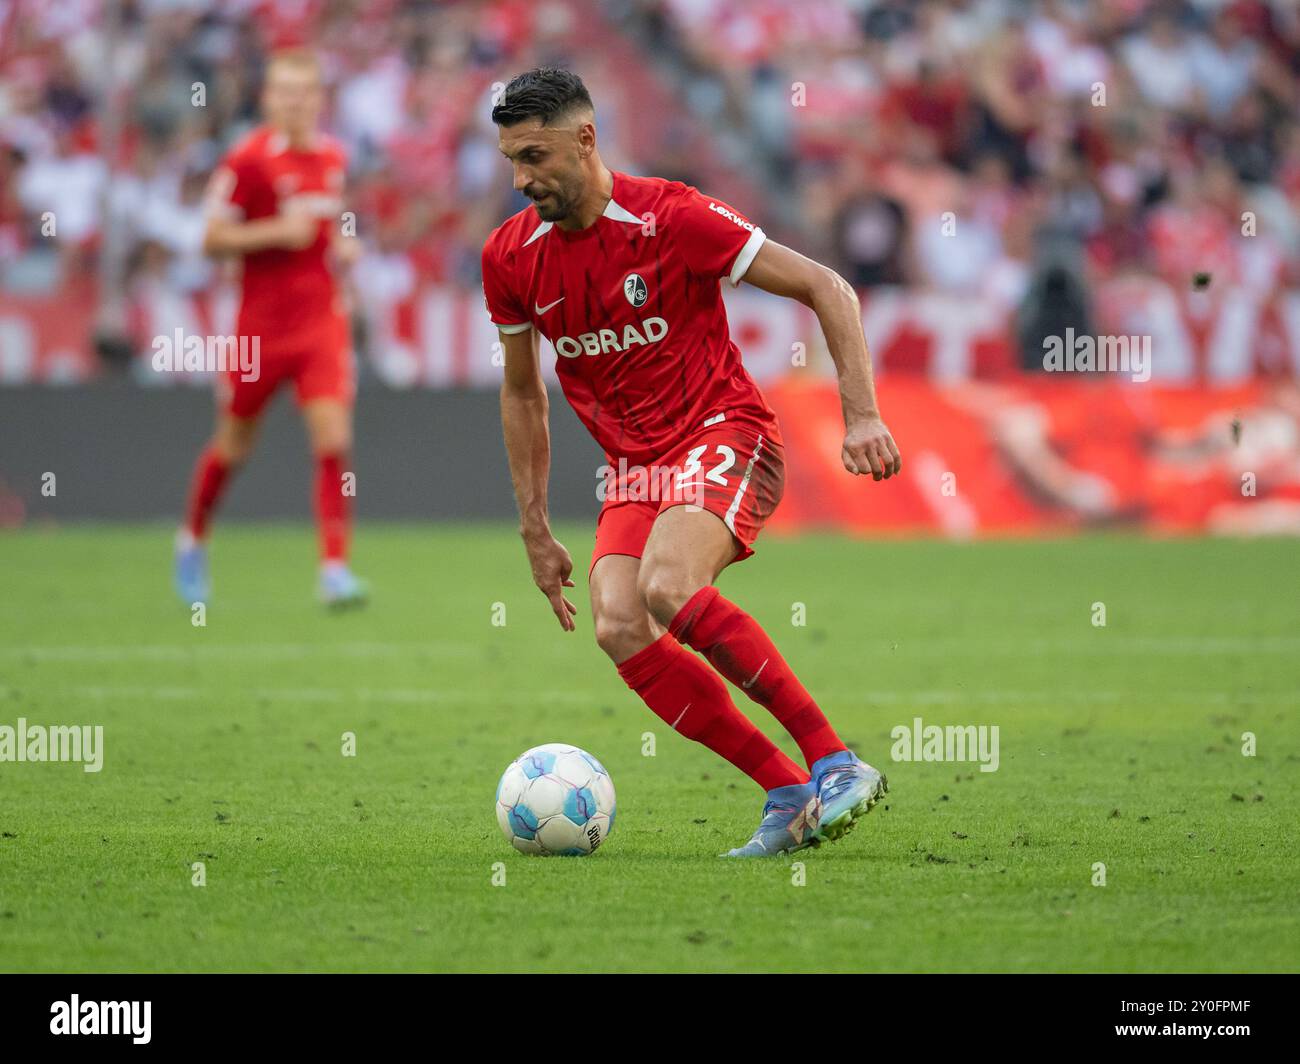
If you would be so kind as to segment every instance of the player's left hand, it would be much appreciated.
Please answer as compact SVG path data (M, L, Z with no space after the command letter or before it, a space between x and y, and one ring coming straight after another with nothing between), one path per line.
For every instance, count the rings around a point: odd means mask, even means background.
M336 233L331 240L330 250L335 266L341 269L347 269L353 266L361 257L361 240L355 236L344 236Z
M847 427L842 449L842 461L847 471L855 475L871 473L876 482L901 472L901 456L889 430L880 418L876 417L855 422Z

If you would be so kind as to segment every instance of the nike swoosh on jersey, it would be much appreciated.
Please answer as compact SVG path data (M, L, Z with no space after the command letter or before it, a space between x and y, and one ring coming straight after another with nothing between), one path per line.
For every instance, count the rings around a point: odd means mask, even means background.
M539 306L535 303L534 309L537 316L541 316L564 300L565 296L560 298L544 307Z

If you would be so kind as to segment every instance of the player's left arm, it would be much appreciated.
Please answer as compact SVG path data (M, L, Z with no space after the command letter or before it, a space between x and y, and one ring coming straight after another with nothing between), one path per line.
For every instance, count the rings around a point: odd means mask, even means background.
M901 472L901 455L879 412L868 349L862 326L859 299L851 286L837 272L769 239L764 241L743 276L743 280L763 290L801 302L816 313L837 371L845 428L841 459L846 469L855 475L870 472L877 481Z
M341 147L336 147L337 154L333 168L326 176L327 186L337 193L334 218L330 219L329 234L329 254L336 268L342 273L350 277L351 269L362 256L362 243L357 231L357 219L355 210L347 203L346 190L348 160Z
M335 265L341 272L348 273L360 258L362 251L362 245L359 237L353 232L345 232L343 225L336 222L331 224L330 237L330 256Z

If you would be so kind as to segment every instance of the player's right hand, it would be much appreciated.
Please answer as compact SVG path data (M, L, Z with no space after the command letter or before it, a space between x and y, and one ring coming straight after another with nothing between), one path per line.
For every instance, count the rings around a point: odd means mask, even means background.
M847 425L842 450L842 462L847 471L855 475L871 474L876 481L887 479L901 471L901 456L889 430L879 417L869 417Z
M291 210L281 215L280 236L281 246L289 250L302 250L311 246L318 237L320 226L320 220L312 215L300 210Z
M566 631L573 631L576 627L573 617L577 614L577 607L564 596L563 589L577 586L571 578L572 560L568 550L547 532L541 536L525 537L525 544L535 584L547 598L562 628Z

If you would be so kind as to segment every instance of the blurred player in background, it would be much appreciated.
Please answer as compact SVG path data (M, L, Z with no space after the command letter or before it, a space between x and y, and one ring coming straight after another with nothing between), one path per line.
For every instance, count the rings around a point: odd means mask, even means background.
M341 214L346 161L341 147L317 129L325 96L321 68L309 51L280 51L268 61L262 104L266 122L233 148L213 177L204 250L212 256L237 256L243 261L237 334L260 354L253 374L234 367L217 378L217 420L214 434L195 465L185 521L177 536L175 568L176 590L186 603L205 602L210 594L206 543L211 517L233 474L251 454L265 406L282 385L292 383L315 461L315 507L320 543L319 598L330 607L364 603L368 589L351 573L347 561L351 520L348 472L355 384L348 315L334 269L350 264L357 252L356 238L343 235Z
M593 104L582 80L568 71L544 68L516 76L493 113L501 150L514 166L514 187L534 202L493 231L482 254L486 304L506 348L501 417L532 575L567 632L577 611L562 590L574 586L570 553L551 535L547 513L549 450L547 395L539 364L538 333L552 340L566 397L618 472L604 498L589 578L595 637L629 686L669 726L726 758L768 792L760 825L749 842L727 856L762 856L797 850L838 838L885 793L883 776L849 751L760 625L712 586L724 567L753 553L752 544L783 493L785 460L777 421L730 339L720 281L748 283L808 305L817 315L839 375L845 430L841 458L847 472L885 479L900 471L899 451L879 415L857 297L838 274L776 243L732 208L680 183L609 171L597 151ZM786 757L732 702L723 677L772 713L798 743L809 771ZM648 483L664 489L648 499L633 480L648 467Z

